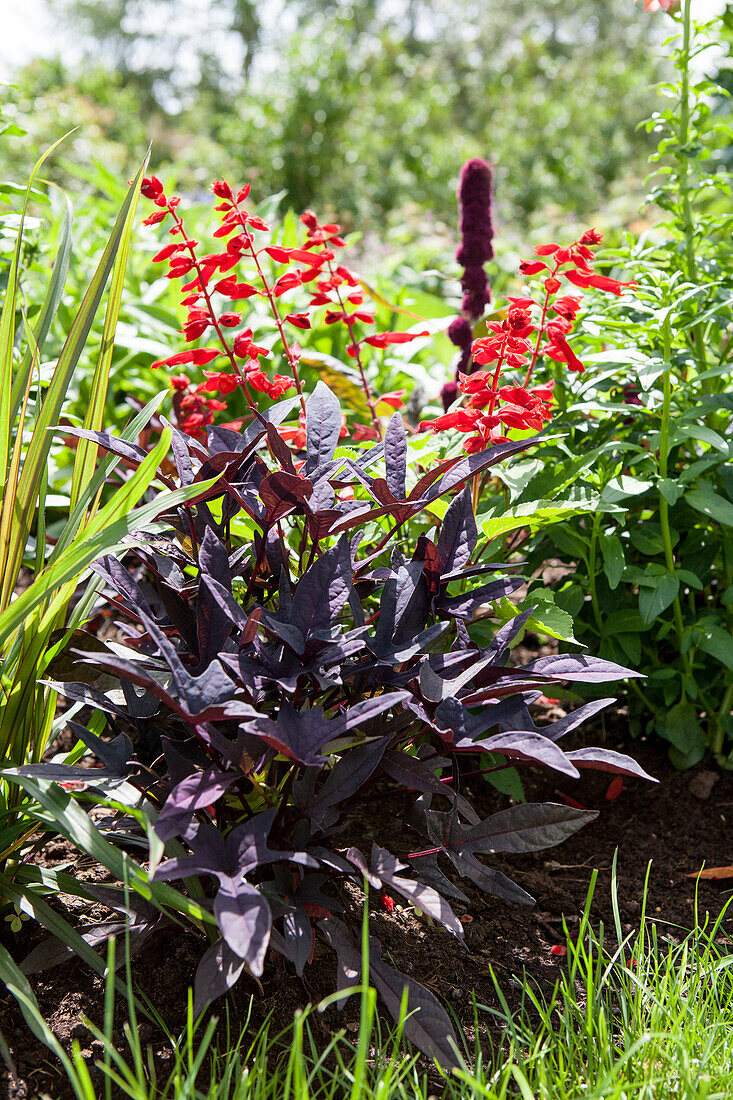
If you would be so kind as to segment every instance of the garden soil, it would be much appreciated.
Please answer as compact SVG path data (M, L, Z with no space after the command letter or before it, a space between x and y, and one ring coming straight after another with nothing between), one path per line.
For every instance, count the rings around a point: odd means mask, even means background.
M692 924L696 894L699 913L717 916L728 898L733 879L714 881L691 878L704 864L710 868L733 864L730 824L733 820L733 775L704 762L685 774L673 770L661 745L638 741L624 745L622 736L585 729L581 743L604 743L633 755L660 783L624 778L622 791L611 774L585 771L578 781L525 769L528 799L558 801L568 798L600 812L599 819L559 847L526 856L497 859L494 863L537 899L534 908L514 906L461 885L471 898L471 907L454 905L465 927L466 950L442 928L431 928L399 906L389 914L375 897L372 918L386 961L425 984L452 1008L473 1040L474 1014L471 990L481 1006L499 1007L491 970L510 1004L517 1002L525 974L541 989L550 990L566 962L553 948L564 946L563 922L577 930L595 868L599 873L592 904L592 920L612 932L611 879L614 854L618 848L618 898L624 934L637 927L648 874L647 912L666 935L677 936ZM335 956L320 940L301 980L277 955L269 954L260 992L252 979L242 978L229 999L230 1029L236 1033L252 1004L250 1029L272 1014L272 1034L290 1023L294 1010L333 991L335 983ZM102 1051L82 1021L84 1016L101 1025L103 983L76 959L31 979L43 1015L67 1050L76 1039L99 1087L102 1076L93 1064ZM197 936L171 930L133 965L134 983L156 1005L174 1035L184 1026L187 991L203 948ZM12 997L4 991L0 996L0 1029L13 1055L16 1073L4 1076L5 1095L13 1100L45 1095L60 1100L70 1094L53 1056L29 1032ZM317 1041L341 1026L356 1034L359 1006L353 998L341 1012L334 1008L311 1018ZM472 800L482 816L505 806L507 801L479 778L466 781ZM143 1019L138 1032L152 1049L161 1073L171 1066L171 1051L161 1032ZM28 926L14 936L6 923L1 938L18 960L40 939L38 931ZM46 850L49 866L70 859L70 850L60 843ZM405 837L380 834L378 839L396 854L405 853ZM359 846L368 851L371 826L366 814L358 829ZM124 1006L119 1005L116 1038L123 1049ZM73 871L94 878L99 871L83 860ZM98 906L96 912L78 911L80 922L107 914ZM480 1029L492 1028L490 1014L479 1009ZM733 933L732 920L721 924L722 939ZM213 1009L224 1020L221 1001ZM622 729L623 715L611 716Z

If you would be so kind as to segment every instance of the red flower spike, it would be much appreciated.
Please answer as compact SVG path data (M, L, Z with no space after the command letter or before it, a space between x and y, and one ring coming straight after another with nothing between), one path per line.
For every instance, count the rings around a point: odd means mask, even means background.
M519 272L525 275L530 276L540 273L539 272L547 269L547 264L541 261L525 261L519 264Z
M293 313L285 316L285 320L299 329L311 329L311 321L307 313Z
M375 348L383 349L390 345L403 344L411 341L420 337L429 336L429 332L425 330L417 333L397 332L379 333L365 338L364 342Z
M301 285L302 281L301 273L296 272L287 272L278 278L272 287L275 297L279 297L289 290Z
M235 391L240 386L240 380L235 374L227 372L213 372L205 371L206 380L198 384L196 388L198 392L220 393L223 395L227 395Z
M184 243L173 243L165 246L152 257L152 262L156 263L161 262L169 258L186 247Z
M167 215L167 211L156 211L143 220L142 224L146 226L150 226L158 224L164 220Z
M222 180L216 180L211 185L211 190L216 197L232 201L234 197L232 190L229 184Z
M269 226L257 216L253 215L249 215L247 220L250 226L254 229L266 232L269 231Z
M207 349L189 349L176 354L164 360L158 360L151 364L152 369L156 369L162 366L175 366L190 363L197 365L203 365L210 362L221 354L221 350L209 348Z
M353 441L358 442L368 440L379 440L379 434L377 429L371 426L361 424L357 424L353 429L351 437Z
M637 285L634 281L628 282L622 282L604 276L593 274L589 275L580 273L576 271L569 271L564 273L565 277L575 285L584 288L591 287L609 292L621 296L625 287L633 287Z
M257 289L250 284L237 282L235 275L218 281L213 287L216 291L233 300L244 300L258 293Z
M395 409L401 409L404 405L404 395L408 391L404 390L392 391L384 394L379 397L379 402L385 403Z
M247 382L254 390L264 393L269 397L273 399L278 398L294 386L294 382L292 378L276 374L271 381L264 371L258 370L247 374Z
M142 181L140 191L143 196L154 201L160 197L164 191L163 185L159 178L155 176L144 177Z
M291 259L291 251L292 250L276 246L266 246L263 251L267 253L271 258L280 263L288 264Z

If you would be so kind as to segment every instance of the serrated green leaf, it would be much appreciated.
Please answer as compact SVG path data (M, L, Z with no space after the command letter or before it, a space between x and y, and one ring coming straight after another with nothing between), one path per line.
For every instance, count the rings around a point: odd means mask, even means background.
M535 631L536 633L560 640L578 644L573 634L573 619L567 612L553 603L541 602L526 622L526 629ZM531 595L521 604L519 610L526 610L536 602Z

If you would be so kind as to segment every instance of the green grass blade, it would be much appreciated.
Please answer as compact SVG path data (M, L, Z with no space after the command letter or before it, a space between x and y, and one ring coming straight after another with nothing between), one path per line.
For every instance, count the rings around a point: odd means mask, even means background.
M55 256L48 288L33 335L36 356L40 357L46 340L60 303L68 274L73 243L73 206L68 196L61 190L65 205L60 242ZM10 408L10 423L14 423L21 400L31 374L33 349L29 348L25 352L13 378Z
M64 135L47 150L37 161L33 167L27 184L13 257L8 277L6 294L0 319L0 487L4 496L13 422L9 397L12 391L13 373L13 357L15 338L15 318L19 281L23 234L25 219L34 181L41 167L45 161L68 135Z
M90 523L80 530L65 551L15 600L0 615L0 650L5 646L12 635L38 605L56 593L53 607L49 607L49 615L55 616L65 606L70 594L59 593L60 588L72 582L76 583L83 572L96 558L112 551L137 528L141 529L164 511L196 495L204 489L208 482L160 494L153 502L135 509L135 505L153 480L158 466L167 453L171 436L170 429L166 429L157 445L132 476Z
M11 770L1 772L3 777L19 785L52 816L57 830L73 844L108 869L119 882L128 882L135 892L159 907L167 907L187 917L198 925L205 923L216 925L213 915L166 883L148 881L147 872L125 853L108 841L80 806L54 782L18 775ZM102 965L100 957L95 953L96 960Z
M86 430L100 430L102 426L117 324L121 305L122 294L142 176L138 173L132 201L124 226L113 271L106 311L99 356L92 382L89 404L83 425ZM98 445L87 439L79 439L73 471L71 491L71 507L77 503L81 489L93 477L98 449ZM147 164L146 156L141 173Z
M35 513L35 505L52 440L49 430L58 420L70 381L85 345L134 207L145 166L144 161L129 189L99 264L77 313L55 369L29 443L18 485L13 522L9 538L0 548L0 611L7 610ZM0 420L0 449L2 446L2 424Z
M35 996L28 981L14 962L6 948L0 945L0 978L8 992L14 997L30 1030L62 1063L69 1080L76 1086L76 1075L72 1064L55 1036L46 1023L41 1013Z
M93 477L83 488L78 501L72 510L48 560L48 564L52 564L74 539L85 516L89 502L95 499L110 475L121 461L120 457L111 454L102 461ZM121 439L128 442L134 442L168 395L168 391L163 391L155 397L140 411L120 434Z

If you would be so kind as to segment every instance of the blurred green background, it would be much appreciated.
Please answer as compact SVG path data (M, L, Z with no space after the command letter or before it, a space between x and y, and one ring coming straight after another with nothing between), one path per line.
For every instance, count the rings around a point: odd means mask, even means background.
M18 85L1 89L4 122L19 122L29 133L29 139L5 141L0 152L0 177L23 179L37 150L78 124L54 170L64 186L79 186L74 168L98 159L114 172L128 175L152 138L154 170L174 164L178 186L194 192L219 175L251 179L260 197L286 191L286 204L297 210L312 206L352 227L382 231L387 227L412 226L412 236L455 223L455 185L461 161L482 154L496 167L497 223L511 232L605 211L617 224L634 215L653 138L637 128L653 101L648 86L665 75L665 51L659 47L671 24L629 0L546 0L533 6L502 0L271 0L37 0L46 31L38 36L40 57L5 75Z

